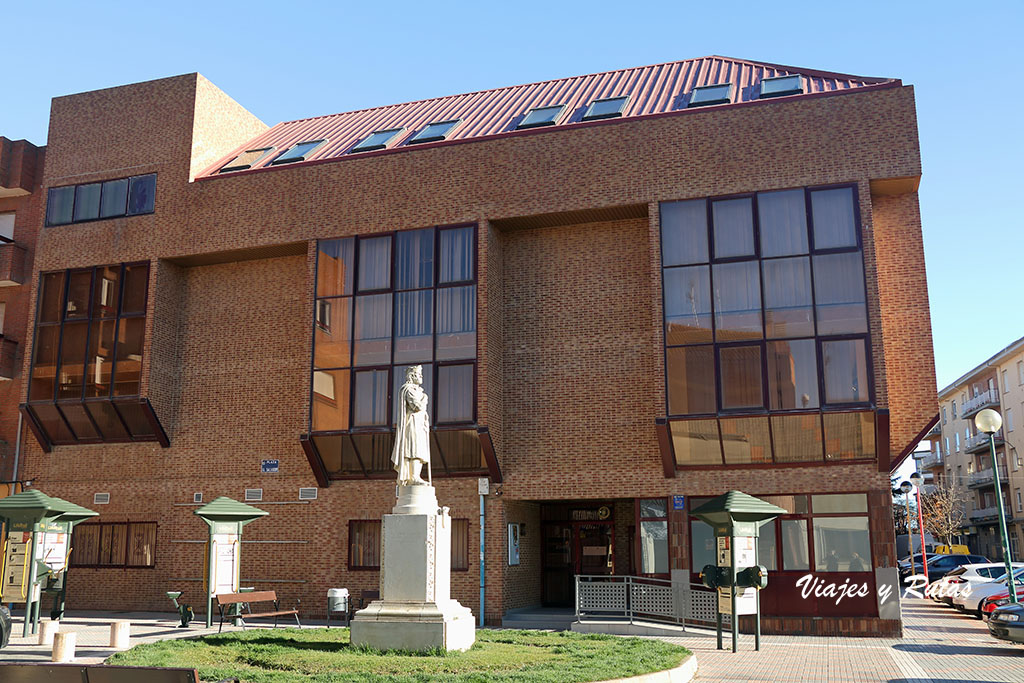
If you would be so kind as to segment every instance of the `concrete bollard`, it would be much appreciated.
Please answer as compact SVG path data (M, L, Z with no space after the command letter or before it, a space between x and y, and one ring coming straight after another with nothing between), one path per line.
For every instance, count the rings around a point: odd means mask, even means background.
M59 630L60 621L41 621L38 637L38 644L41 645L52 646L54 641L54 636Z
M129 643L130 635L130 621L115 621L110 624L110 647L118 649L126 649L130 647Z
M52 662L73 662L75 655L76 632L57 632L54 637L52 656Z

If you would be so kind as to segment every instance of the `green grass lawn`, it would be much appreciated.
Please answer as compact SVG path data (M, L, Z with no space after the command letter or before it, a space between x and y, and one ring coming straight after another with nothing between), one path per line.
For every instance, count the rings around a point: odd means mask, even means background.
M140 645L128 651L113 655L107 662L114 665L185 667L197 669L203 681L215 681L232 676L249 683L284 683L316 681L530 681L550 682L601 681L678 667L689 651L682 647L651 639L627 638L595 634L478 629L476 643L468 652L420 654L394 651L383 652L350 646L348 628L332 629L260 629Z

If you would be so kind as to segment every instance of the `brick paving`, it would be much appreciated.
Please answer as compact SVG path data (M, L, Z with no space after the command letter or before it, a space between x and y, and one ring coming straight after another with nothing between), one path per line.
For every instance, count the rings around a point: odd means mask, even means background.
M904 639L777 636L763 636L761 652L754 651L753 636L740 636L739 652L733 655L728 635L724 642L727 650L717 651L714 634L664 639L686 646L697 654L699 665L697 681L814 683L911 682L1024 683L1024 647L995 640L989 634L984 622L928 600L908 599L902 601L904 620Z

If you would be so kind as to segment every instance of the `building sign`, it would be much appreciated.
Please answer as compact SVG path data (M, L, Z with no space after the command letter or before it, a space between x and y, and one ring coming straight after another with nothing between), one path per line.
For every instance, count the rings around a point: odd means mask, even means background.
M36 553L36 558L47 565L50 571L55 574L63 571L66 567L69 554L69 537L67 524L58 522L46 522L44 532L40 536L40 542L37 546Z
M573 521L605 521L611 518L611 509L607 506L602 506L598 508L576 509L571 510L571 517Z
M508 526L508 562L509 566L516 566L520 564L520 525L517 523L510 523Z
M261 463L261 473L277 473L279 470L279 459L264 459Z
M672 503L673 509L678 511L685 510L685 496L681 495L672 495Z
M734 551L736 571L756 565L755 558L756 538L749 536L740 536L734 537L720 536L716 538L717 544L717 566L722 567L731 567L731 558L730 547ZM718 592L718 610L723 614L732 614L732 599L731 591L736 591L736 614L741 615L756 614L756 589L751 587L744 588L728 587L719 587Z
M238 575L240 551L240 545L238 535L233 533L215 533L212 538L213 546L213 563L209 586L211 595L216 595L224 593L236 593L238 589Z
M28 566L27 561L32 535L32 531L11 531L8 535L4 554L3 575L3 582L0 588L0 598L3 602L22 603L26 602L28 575Z

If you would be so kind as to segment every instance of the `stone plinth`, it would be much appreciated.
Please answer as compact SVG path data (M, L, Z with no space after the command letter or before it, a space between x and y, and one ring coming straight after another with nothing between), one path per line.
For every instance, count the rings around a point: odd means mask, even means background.
M390 515L384 515L382 522L382 550L380 580L381 598L354 615L351 626L352 645L366 645L379 649L399 649L420 651L438 648L449 650L467 650L475 640L475 624L471 611L450 598L450 558L452 521L446 509L438 509L433 486L400 486L398 501Z

